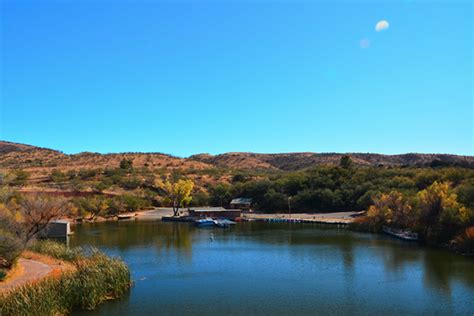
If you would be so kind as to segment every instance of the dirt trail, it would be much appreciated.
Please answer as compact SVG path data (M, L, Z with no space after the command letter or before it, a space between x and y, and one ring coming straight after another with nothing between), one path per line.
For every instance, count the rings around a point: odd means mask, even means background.
M18 286L20 286L44 277L50 273L53 269L51 266L35 260L21 258L18 260L18 264L22 270L22 274L15 276L11 279L0 283L0 292L6 291Z

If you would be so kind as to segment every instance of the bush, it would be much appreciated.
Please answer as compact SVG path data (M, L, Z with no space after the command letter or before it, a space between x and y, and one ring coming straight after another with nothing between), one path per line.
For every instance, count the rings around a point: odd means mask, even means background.
M0 268L4 268L9 269L14 264L21 253L23 248L21 241L13 235L3 231L0 231Z
M451 249L464 254L474 255L474 226L473 226L466 228L463 232L459 234L451 241L450 245Z
M72 262L72 261L76 261L84 258L83 250L80 248L70 248L60 243L50 240L40 240L34 242L29 248L30 250L53 257L59 259Z
M5 278L7 274L7 270L3 269L0 269L0 281L3 281Z
M123 195L122 197L121 195L121 200L125 207L126 211L134 211L148 207L152 206L151 205L150 201L147 200L138 196L130 195Z

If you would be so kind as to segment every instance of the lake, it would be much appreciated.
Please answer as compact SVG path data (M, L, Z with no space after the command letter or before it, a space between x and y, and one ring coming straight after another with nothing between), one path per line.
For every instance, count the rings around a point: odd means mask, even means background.
M77 225L70 241L71 246L93 245L110 255L121 257L131 268L134 285L124 298L104 303L96 311L75 313L79 315L251 315L356 314L390 315L411 314L447 314L474 315L474 260L442 250L424 247L385 236L352 232L347 229L311 224L265 223L240 223L228 229L216 228L197 228L187 223L170 223L151 221L124 221Z

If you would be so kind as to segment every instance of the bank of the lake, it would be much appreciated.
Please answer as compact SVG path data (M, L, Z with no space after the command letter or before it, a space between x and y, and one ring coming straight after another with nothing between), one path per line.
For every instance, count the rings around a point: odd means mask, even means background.
M63 244L48 240L35 243L31 250L22 255L19 264L23 265L22 275L15 279L7 280L5 286L0 287L0 315L63 315L71 313L74 309L94 309L102 302L120 297L128 291L130 284L130 272L126 264L119 259L110 257L96 250L92 249L85 251L79 248L68 248ZM37 271L39 266L47 269L44 273Z
M229 229L198 229L187 223L165 223L156 220L144 221L126 221L78 225L70 241L71 246L93 244L108 254L121 257L130 267L134 284L129 294L119 300L108 302L90 314L98 315L124 314L129 315L154 313L188 315L220 314L224 311L232 315L267 314L273 315L329 313L360 314L471 314L474 310L474 260L444 250L418 246L381 235L360 233L341 228L312 224L266 223L255 222L241 223ZM83 311L77 314L89 314Z

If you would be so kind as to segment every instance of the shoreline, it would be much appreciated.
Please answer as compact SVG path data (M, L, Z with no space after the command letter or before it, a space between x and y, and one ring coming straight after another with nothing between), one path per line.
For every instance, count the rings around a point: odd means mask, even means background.
M285 213L260 213L256 212L248 213L243 213L241 217L242 221L258 221L275 222L280 221L308 223L314 223L340 225L350 225L361 212L351 211L347 212L314 213L295 213L291 214ZM76 219L64 218L73 224L90 223L94 223L112 221L143 220L160 220L164 217L169 217L173 215L173 212L171 208L163 208L156 208L120 214L120 216L125 217L130 216L130 218L123 218L121 219L117 216L104 217L98 216L91 220L83 218L81 222ZM182 213L181 217L187 213L187 209L183 209Z
M256 212L248 213L243 213L241 217L243 221L261 221L274 222L281 221L305 223L309 223L343 225L350 225L361 212L351 211L353 212L341 212L319 213L296 213L292 214L284 213L260 213ZM119 219L117 215L106 217L98 216L91 220L85 219L78 221L77 219L65 218L73 224L111 222L116 221L139 220L161 220L161 218L166 217L173 216L173 210L170 208L160 207L158 208L150 209L127 213L119 214L124 217L130 216L130 218ZM183 210L181 216L187 214L187 209Z

